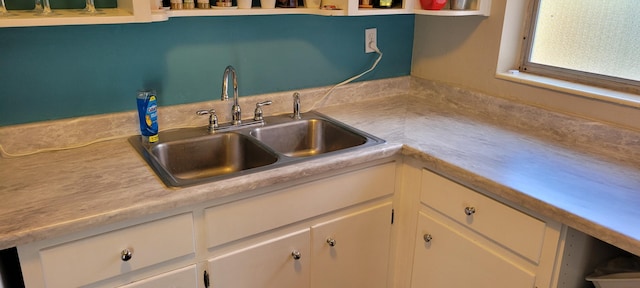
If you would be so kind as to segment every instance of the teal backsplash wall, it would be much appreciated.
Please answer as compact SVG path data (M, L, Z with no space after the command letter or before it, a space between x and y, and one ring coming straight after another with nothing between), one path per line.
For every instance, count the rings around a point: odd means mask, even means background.
M369 68L376 59L376 54L364 54L364 28L376 27L378 32L378 46L385 54L377 69L360 80L370 80L409 75L411 63L414 15L402 15L351 17L333 17L309 15L280 15L274 16L189 17L173 18L165 22L136 24L41 27L0 28L0 126L98 114L135 110L136 90L153 88L158 91L160 106L220 99L222 72L227 65L233 65L237 69L240 96L329 85L339 82Z

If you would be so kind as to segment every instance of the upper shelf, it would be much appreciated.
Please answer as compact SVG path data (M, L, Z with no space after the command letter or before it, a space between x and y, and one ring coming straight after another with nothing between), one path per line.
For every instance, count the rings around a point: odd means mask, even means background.
M491 8L491 0L476 0L471 3L471 9L467 10L450 10L448 4L441 10L425 10L421 8L420 2L421 1L417 0L415 6L414 13L418 15L446 16L489 16Z
M54 11L55 14L47 16L40 16L31 11L11 11L11 15L0 18L0 27L17 27L40 26L73 25L111 24L136 22L133 14L123 9L100 9L101 13L95 16L83 14L81 9L60 9Z
M254 7L250 9L199 9L177 10L159 11L153 13L157 15L166 14L166 18L179 17L206 16L230 16L253 15L276 15L299 14L321 15L328 16L345 16L345 10L329 10L306 8L281 8L265 9L258 7Z
M118 24L124 23L153 22L167 21L171 17L219 16L267 15L305 14L331 16L356 16L377 15L410 14L442 16L470 16L474 15L489 16L491 5L491 0L477 0L473 2L472 9L468 10L422 10L418 0L403 0L401 6L386 9L368 8L358 8L358 0L323 0L323 4L334 5L340 10L331 10L307 8L286 8L264 9L257 7L250 9L200 9L178 10L151 10L151 0L117 0L118 8L106 9L100 9L103 13L96 15L85 15L78 9L54 9L55 15L49 16L37 16L31 11L17 10L11 10L9 16L0 17L0 27L56 26L69 25Z
M149 0L117 0L117 8L105 9L99 9L102 13L94 15L83 14L81 9L54 9L54 15L40 16L31 11L25 10L9 10L10 15L0 17L0 27L17 27L40 26L79 25L110 24L132 23L139 22L151 22L151 12Z

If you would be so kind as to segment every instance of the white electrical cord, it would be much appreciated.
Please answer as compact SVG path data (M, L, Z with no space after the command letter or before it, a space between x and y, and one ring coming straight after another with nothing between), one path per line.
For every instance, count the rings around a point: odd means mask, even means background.
M113 136L111 137L107 137L84 143L65 147L57 148L52 148L40 149L35 151L24 153L9 153L5 150L0 143L0 156L4 158L13 158L26 156L40 153L45 152L66 150L84 147L97 143L121 138L124 136ZM351 82L374 70L382 58L383 54L377 47L374 42L370 42L369 47L377 53L378 57L373 64L369 69L361 73L343 81L337 84L332 87L317 101L312 105L311 109L317 108L315 106L321 102L326 101L326 98L338 87L342 86ZM187 127L179 127L184 128L193 127L192 125Z
M369 47L377 53L378 57L373 64L369 69L361 73L343 81L337 84L332 87L317 101L313 104L310 110L315 109L320 102L324 102L329 95L338 87L342 86L351 82L357 79L374 70L382 58L383 54L377 47L377 46L374 42L370 42Z
M68 150L88 146L97 143L116 139L123 138L123 136L111 136L113 137L108 137L97 139L93 141L88 142L70 146L58 148L48 148L36 150L31 152L23 153L8 153L0 144L0 155L4 158L14 158L26 156L40 153L45 152L55 151Z
M92 141L64 147L58 147L39 149L34 151L23 153L8 153L0 143L0 157L5 158L15 158L32 155L44 152L59 151L67 150L85 147L94 144L107 141L124 138L129 136L115 135L115 136L99 138ZM202 127L202 125L187 125L183 126L177 127L172 127L168 129L160 130L161 131L177 129L194 128Z

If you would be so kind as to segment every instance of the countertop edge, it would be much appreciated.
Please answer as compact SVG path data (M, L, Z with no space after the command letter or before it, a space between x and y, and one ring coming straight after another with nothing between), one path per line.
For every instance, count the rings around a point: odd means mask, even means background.
M27 244L68 234L125 221L139 219L153 215L200 204L216 200L239 193L265 188L304 177L327 172L394 157L401 154L402 144L386 142L370 147L311 160L295 165L289 165L255 173L185 188L168 188L162 185L162 189L183 190L184 194L172 196L173 199L162 198L132 205L119 209L61 222L55 224L9 234L0 234L0 250ZM251 182L235 181L240 178L251 176Z

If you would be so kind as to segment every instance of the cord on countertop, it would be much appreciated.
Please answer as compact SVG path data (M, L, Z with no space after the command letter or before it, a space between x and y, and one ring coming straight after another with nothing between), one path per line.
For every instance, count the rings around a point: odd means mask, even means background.
M16 158L47 152L67 150L79 148L102 142L123 138L122 135L102 138L100 138L89 142L63 147L46 148L24 153L8 153L0 143L0 156L3 158ZM318 104L326 102L327 98L336 88L349 83L361 77L375 69L382 58L383 54L374 43L369 43L370 47L378 54L378 57L369 69L359 74L345 80L333 86L317 101L312 105L310 110L315 109ZM184 127L176 127L167 130L186 128L192 128L198 126L186 126Z

